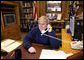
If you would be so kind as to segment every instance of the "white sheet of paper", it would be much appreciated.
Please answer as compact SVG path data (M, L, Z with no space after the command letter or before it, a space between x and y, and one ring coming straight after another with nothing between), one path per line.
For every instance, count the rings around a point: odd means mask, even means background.
M74 54L71 54L73 53L67 54L64 52L60 50L58 51L53 50L49 50L43 49L42 51L39 59L65 59L69 56Z
M4 50L8 52L10 52L22 44L20 43L16 42L4 48L1 48Z
M4 48L14 42L16 41L9 39L8 39L5 41L1 42L1 49Z

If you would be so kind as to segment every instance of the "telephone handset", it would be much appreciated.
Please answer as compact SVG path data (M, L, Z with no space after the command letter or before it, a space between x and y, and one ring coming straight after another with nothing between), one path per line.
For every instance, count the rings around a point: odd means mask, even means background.
M43 34L47 32L48 31L48 27L46 30L42 30L41 33ZM48 26L48 25L47 24L47 26Z
M48 30L48 28L46 31L44 30L41 31L42 34L46 33Z

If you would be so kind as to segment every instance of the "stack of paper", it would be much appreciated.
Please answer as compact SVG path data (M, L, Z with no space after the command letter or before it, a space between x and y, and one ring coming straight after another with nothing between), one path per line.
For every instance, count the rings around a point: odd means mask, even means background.
M16 42L15 41L10 39L6 39L8 40L1 42L1 49L4 48L12 43Z
M4 50L8 52L10 52L22 44L20 43L16 42L4 48L1 48Z
M74 55L72 53L68 54L67 54L64 52L60 50L61 51L49 50L43 49L40 56L40 59L65 59L69 56Z
M6 41L1 42L1 49L2 49L7 52L10 52L22 44L17 42L16 41L11 39L7 39Z

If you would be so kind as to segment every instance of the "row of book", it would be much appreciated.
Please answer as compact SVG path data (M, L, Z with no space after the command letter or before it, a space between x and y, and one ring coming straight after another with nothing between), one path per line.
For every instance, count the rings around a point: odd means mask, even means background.
M55 26L64 26L64 23L53 23L50 25Z
M30 19L34 18L33 17L33 14L25 14L24 17Z
M31 9L24 9L24 13L29 12L31 12L31 14L33 10Z
M38 23L37 21L25 20L23 21L21 21L21 29L26 29L27 32L31 30L33 30L31 29L35 27L39 24Z
M28 2L24 2L23 7L32 7L32 3Z

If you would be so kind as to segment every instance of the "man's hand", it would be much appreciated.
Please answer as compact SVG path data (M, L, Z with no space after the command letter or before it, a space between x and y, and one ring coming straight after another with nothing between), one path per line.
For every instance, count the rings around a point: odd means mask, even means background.
M29 53L36 53L36 49L34 47L30 47L28 50Z
M47 28L49 33L50 32L52 31L52 28L50 24L48 24Z

